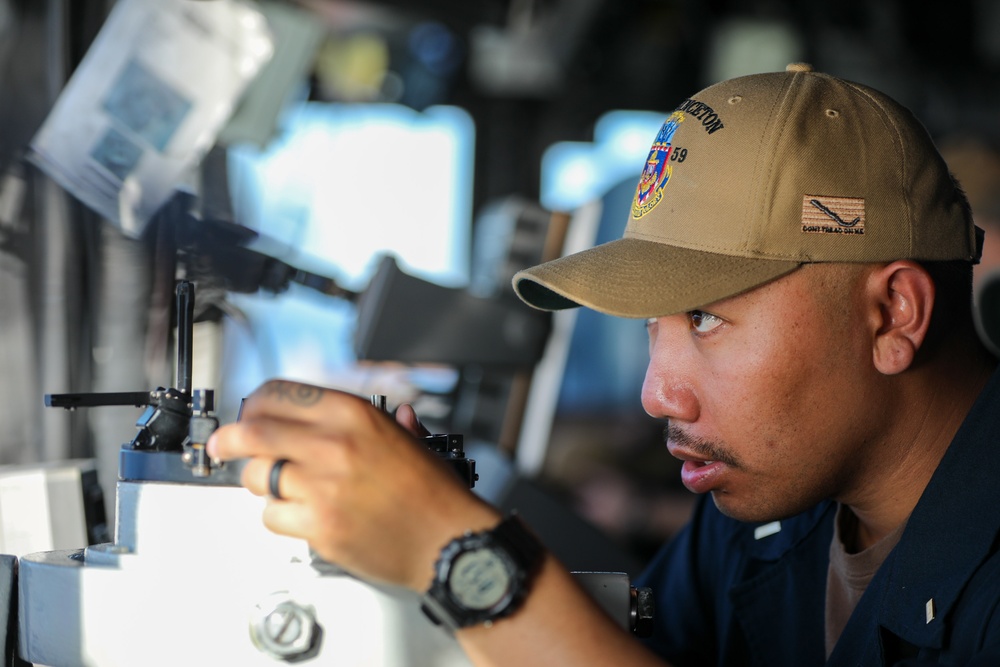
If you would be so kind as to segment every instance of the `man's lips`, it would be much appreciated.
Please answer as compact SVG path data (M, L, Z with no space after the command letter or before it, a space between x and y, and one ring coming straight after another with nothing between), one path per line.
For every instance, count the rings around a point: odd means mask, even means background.
M705 460L700 454L685 450L668 442L668 448L672 456L683 461L681 476L682 482L686 488L695 493L704 493L710 491L718 484L720 475L728 466L725 462L716 460Z
M689 460L684 462L681 473L682 484L691 491L698 494L710 491L717 485L719 476L727 465L721 461L697 461Z

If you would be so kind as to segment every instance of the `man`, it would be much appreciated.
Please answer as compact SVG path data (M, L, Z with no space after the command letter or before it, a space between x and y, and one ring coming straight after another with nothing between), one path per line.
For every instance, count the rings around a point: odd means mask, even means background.
M520 273L514 280L521 298L538 308L590 307L610 314L647 320L651 356L641 398L646 412L667 422L667 449L683 463L683 482L703 495L690 525L656 559L642 581L657 593L657 627L649 647L676 665L767 665L1000 664L999 486L992 478L1000 456L994 444L1000 423L1000 380L991 379L996 363L977 339L971 315L971 271L981 245L963 197L923 128L907 111L878 92L793 65L785 72L739 78L712 86L677 106L650 157L671 160L669 177L656 180L657 193L639 191L624 238ZM472 497L399 427L357 398L277 381L250 399L240 424L220 429L208 447L216 457L251 457L243 481L253 493L271 495L263 520L275 531L305 538L320 554L363 576L423 591L429 614L449 625L476 665L630 665L663 664L598 612L522 526ZM412 410L401 408L396 418L410 432L420 429ZM488 547L469 546L464 530L488 542Z

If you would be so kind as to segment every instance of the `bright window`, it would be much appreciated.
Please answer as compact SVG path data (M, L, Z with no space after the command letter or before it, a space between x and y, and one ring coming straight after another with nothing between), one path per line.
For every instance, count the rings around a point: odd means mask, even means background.
M404 106L314 103L295 105L284 119L281 137L263 151L251 146L230 150L230 178L238 222L262 234L251 247L298 268L333 278L343 287L363 291L381 255L391 252L406 272L449 286L465 285L468 281L474 139L473 123L467 113L454 107L432 107L420 113ZM230 302L246 314L246 322L227 320L222 413L264 380L276 376L353 389L361 372L353 367L352 339L355 316L353 305L294 284L284 293L231 294Z

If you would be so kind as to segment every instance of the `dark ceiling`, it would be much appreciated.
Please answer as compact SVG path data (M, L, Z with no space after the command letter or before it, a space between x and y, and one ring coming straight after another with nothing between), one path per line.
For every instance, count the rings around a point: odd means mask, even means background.
M1000 3L990 0L951 0L944 11L917 11L910 0L841 0L837 2L798 0L488 0L472 3L461 0L391 0L363 4L396 19L399 34L420 21L434 20L448 27L462 44L463 61L423 102L458 104L468 109L477 121L478 147L476 203L513 193L537 196L540 154L555 141L588 140L595 120L608 109L667 110L719 76L718 56L733 25L777 26L794 38L798 57L820 70L880 88L914 110L936 138L973 133L995 143L1000 136ZM502 77L492 59L499 51L482 49L483 32L508 38L506 46L519 56ZM310 0L309 6L330 8L329 0Z
M474 206L514 193L537 198L541 153L555 141L589 140L595 120L608 109L666 110L721 76L740 74L731 62L720 68L717 57L734 41L732 26L754 25L786 35L794 43L795 59L808 61L820 70L880 88L914 110L936 138L970 132L996 143L1000 134L1000 4L992 0L953 0L934 11L916 11L911 0L628 0L386 0L367 2L336 0L284 0L314 12L337 34L371 28L382 33L392 47L392 64L407 88L400 101L416 108L442 103L461 105L473 115L478 133ZM8 41L0 104L0 158L27 142L55 95L51 83L54 60L70 71L100 27L112 0L1 0L20 20L14 41ZM447 31L453 41L447 61L429 62L414 49L414 30L431 22ZM46 25L55 20L66 22L68 39L58 48L45 44ZM761 48L780 54L772 42ZM783 68L782 62L770 62L768 68Z

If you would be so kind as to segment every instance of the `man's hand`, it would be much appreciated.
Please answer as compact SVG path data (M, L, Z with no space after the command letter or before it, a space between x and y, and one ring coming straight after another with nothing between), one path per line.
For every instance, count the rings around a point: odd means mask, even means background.
M422 593L429 585L433 574L433 565L442 546L465 530L480 530L497 525L501 515L471 493L453 472L411 434L426 434L409 405L398 410L398 422L363 399L345 393L287 381L270 381L254 392L244 403L241 421L217 429L207 445L210 457L222 459L249 458L241 483L254 494L269 497L263 516L264 525L276 533L305 539L320 556L364 578L401 585ZM269 496L270 475L275 462L285 458L278 482L280 500Z

